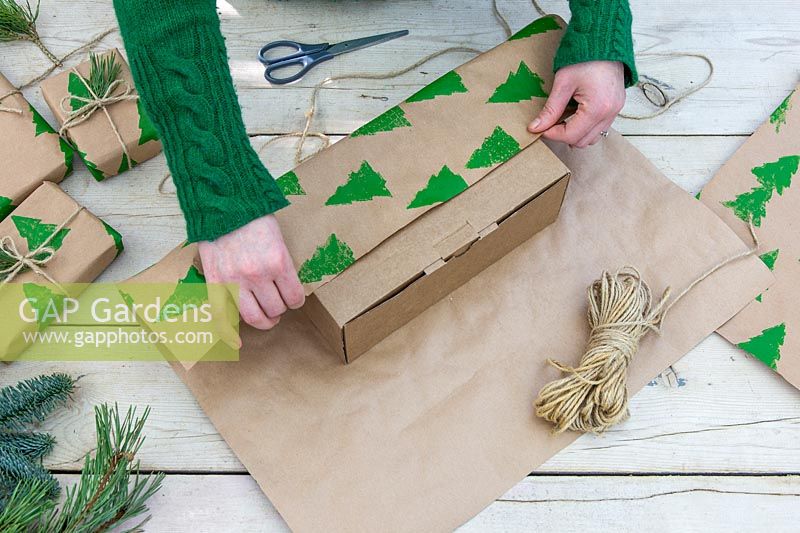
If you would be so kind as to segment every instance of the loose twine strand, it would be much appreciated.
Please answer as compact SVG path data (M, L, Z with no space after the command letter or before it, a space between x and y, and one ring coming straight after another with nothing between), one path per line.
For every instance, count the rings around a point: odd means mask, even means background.
M591 333L578 367L573 367L548 358L548 363L567 375L544 386L534 404L536 415L552 423L556 434L569 430L584 432L601 433L628 417L627 370L633 357L637 353L641 339L650 331L660 334L666 316L670 309L701 282L719 270L734 262L757 253L760 244L751 221L748 226L753 246L714 265L695 279L670 301L671 288L667 288L659 300L654 303L650 289L636 268L627 266L612 274L606 271L588 289L588 317Z
M17 89L15 89L0 95L0 112L7 112L22 115L23 111L19 108L7 106L2 104L3 100L14 95L21 95L21 92Z
M25 271L30 270L42 277L57 287L62 293L66 293L62 285L48 274L45 270L47 264L52 260L56 253L56 249L50 245L53 239L83 211L85 207L79 206L62 222L53 231L38 247L23 254L18 249L12 237L7 235L0 238L0 251L14 260L13 264L0 271L0 288L15 279L17 275Z
M84 77L74 68L70 69L86 87L90 94L91 98L71 95L64 96L60 102L61 111L66 115L59 132L60 135L65 136L70 128L80 125L90 119L96 111L102 110L108 121L120 145L125 156L130 164L131 160L127 147L120 133L107 108L111 105L118 102L136 100L138 96L127 81L118 79L113 81L108 87L102 96L98 96ZM85 104L77 109L71 109L70 100L77 100ZM122 88L122 92L114 94L118 88Z
M102 41L106 37L112 33L116 32L118 28L111 28L102 32L84 44L70 51L63 56L53 61L53 65L37 76L19 86L19 89L25 89L37 84L46 78L70 58L86 50L91 49Z

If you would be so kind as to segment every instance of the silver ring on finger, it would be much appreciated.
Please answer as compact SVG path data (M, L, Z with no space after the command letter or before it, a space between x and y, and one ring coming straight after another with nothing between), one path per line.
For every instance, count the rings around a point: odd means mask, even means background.
M600 136L606 138L604 137L608 137L609 133L608 131L600 131Z

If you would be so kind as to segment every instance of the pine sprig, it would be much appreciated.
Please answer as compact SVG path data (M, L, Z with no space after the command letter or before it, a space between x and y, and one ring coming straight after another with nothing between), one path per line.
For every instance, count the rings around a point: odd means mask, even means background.
M36 462L32 461L8 446L0 446L0 479L17 483L28 480L36 480L49 484L51 490L48 497L55 498L59 492L58 484L46 469Z
M44 482L40 480L27 480L17 484L9 498L6 506L0 513L0 531L7 533L26 533L41 516L51 510L55 504L50 497L51 489L51 482Z
M102 97L107 91L112 83L116 81L121 71L121 65L117 62L115 53L112 52L99 55L90 52L90 70L88 84L96 96Z
M23 381L14 386L10 386L0 389L0 428L15 430L23 430L24 426L30 423L43 421L48 414L58 407L65 404L70 397L74 390L75 382L71 376L61 373L57 373Z
M0 271L4 271L12 268L17 265L18 261L3 250L0 250ZM10 274L10 272L6 274L0 274L0 282L5 280ZM16 274L20 274L30 269L24 265ZM4 0L0 0L1 3Z
M29 432L6 432L0 432L0 446L4 446L13 449L30 460L41 460L51 452L55 444L55 439L50 435L45 433Z
M24 6L13 0L0 0L0 42L7 42L19 40L25 40L30 41L37 45L53 64L60 65L61 61L45 47L38 33L36 25L39 14L39 1L34 9L27 0Z
M54 509L47 513L41 522L38 531L44 532L57 531L64 533L83 533L107 531L117 525L147 513L146 500L159 490L164 477L163 473L141 476L139 472L139 462L135 457L144 440L141 434L150 410L146 408L141 417L137 418L135 408L129 408L125 416L121 418L117 404L112 408L105 404L95 408L97 444L94 456L86 455L80 479L75 485L65 489L65 500L60 510ZM132 529L138 530L148 517Z

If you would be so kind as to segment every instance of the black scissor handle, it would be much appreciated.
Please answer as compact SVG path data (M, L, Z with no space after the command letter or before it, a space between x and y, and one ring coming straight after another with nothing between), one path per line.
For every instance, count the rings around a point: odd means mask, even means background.
M330 59L334 56L323 51L315 54L305 55L300 55L289 59L285 59L267 64L264 75L266 80L273 84L281 85L293 82L301 78L314 66L319 63ZM287 77L276 77L274 73L286 68L301 66L299 71Z
M327 43L313 44L307 44L289 40L279 40L265 44L259 51L258 58L261 63L268 65L293 59L306 55L311 55L325 50L331 46ZM278 49L281 48L287 48L294 51L289 54L273 58L267 58L266 55L270 50Z

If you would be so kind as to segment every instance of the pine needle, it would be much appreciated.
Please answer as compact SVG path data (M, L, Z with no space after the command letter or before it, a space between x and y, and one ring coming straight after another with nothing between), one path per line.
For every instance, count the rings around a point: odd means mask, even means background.
M36 23L39 13L39 6L38 1L35 10L27 1L25 6L20 5L14 0L0 0L0 42L6 42L20 40L31 40L38 39L38 33L36 27Z
M55 443L55 439L50 435L45 433L29 432L0 432L0 446L6 446L16 451L30 460L41 460L51 452Z
M23 381L14 386L10 386L0 389L0 428L12 430L23 430L27 424L43 421L54 409L65 404L70 397L74 390L75 382L68 374L56 373Z
M6 505L0 514L0 531L7 533L23 533L28 531L37 520L54 506L54 502L49 496L52 490L51 483L38 480L27 480L17 484Z
M0 271L4 271L13 267L17 266L17 260L12 257L2 250L0 250ZM8 277L8 273L4 274L0 274L0 281L4 280ZM24 266L16 273L19 274L29 269L28 267ZM4 0L0 0L1 3Z
M38 33L36 25L39 14L39 1L34 9L27 0L24 6L13 0L0 0L0 42L7 42L19 40L25 40L30 41L37 45L52 63L60 66L61 62L45 47Z
M28 480L37 480L50 485L49 497L54 498L59 494L59 488L57 482L41 464L30 460L21 454L9 447L0 445L0 478L4 480L8 480L12 482L20 482Z
M90 52L90 72L88 82L95 95L102 97L107 91L112 83L116 81L121 71L121 66L116 60L116 54L112 52L99 55Z
M146 500L159 490L164 477L163 473L141 476L139 472L139 463L135 457L144 440L141 434L150 410L146 408L141 417L137 418L135 408L129 408L125 416L121 418L117 404L112 408L105 404L95 408L97 440L94 456L86 455L80 479L75 485L65 489L65 500L60 511L53 509L40 522L38 531L45 532L56 531L64 533L90 533L107 531L147 512ZM138 530L150 517L146 517L130 530Z

